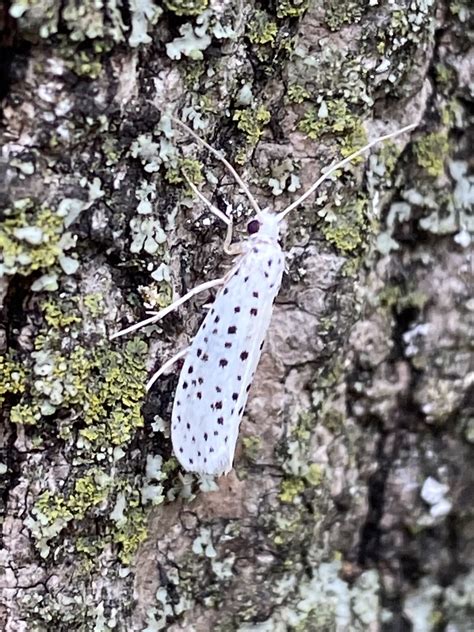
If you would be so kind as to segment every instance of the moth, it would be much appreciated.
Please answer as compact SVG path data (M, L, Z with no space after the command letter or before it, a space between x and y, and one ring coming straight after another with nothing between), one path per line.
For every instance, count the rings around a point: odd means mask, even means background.
M174 453L184 470L204 475L226 474L232 469L239 429L254 375L261 355L265 337L270 324L274 301L279 291L285 267L285 256L279 243L279 238L283 220L294 209L300 205L332 174L380 142L397 136L415 128L412 124L378 138L325 170L304 194L278 214L260 208L255 199L231 164L217 151L179 119L172 120L221 161L234 178L247 197L255 213L247 225L248 239L238 244L232 244L232 219L206 199L192 182L185 176L196 196L220 219L228 226L224 247L225 252L239 256L234 265L224 277L202 283L164 309L144 320L114 334L111 339L130 333L139 328L156 322L197 294L215 287L220 288L214 301L189 347L180 351L160 368L147 383L147 389L180 358L185 358L180 374L173 405L171 421L171 436Z

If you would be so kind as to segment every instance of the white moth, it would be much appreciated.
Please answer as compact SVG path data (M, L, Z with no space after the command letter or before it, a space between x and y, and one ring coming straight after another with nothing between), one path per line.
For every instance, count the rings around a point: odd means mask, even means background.
M377 143L396 136L416 126L410 125L375 140L328 169L303 195L284 210L277 214L261 209L232 166L216 151L179 120L173 119L225 164L247 196L257 215L247 224L248 240L237 245L240 257L234 267L222 278L201 284L160 312L113 335L114 338L155 322L198 293L216 286L222 286L190 346L167 361L148 383L148 388L178 359L185 356L174 400L171 423L171 434L174 453L184 470L206 475L218 475L229 472L232 468L239 428L253 377L259 361L265 337L270 323L274 300L280 288L285 265L284 254L278 242L281 224L286 215L313 193L326 178ZM235 246L229 250L232 233L232 220L209 202L188 179L193 191L228 228L225 250L236 254Z

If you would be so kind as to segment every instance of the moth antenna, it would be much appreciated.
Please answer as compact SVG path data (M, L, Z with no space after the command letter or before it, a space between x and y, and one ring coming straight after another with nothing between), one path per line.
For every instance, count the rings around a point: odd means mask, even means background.
M221 161L247 196L252 206L256 212L258 217L262 217L262 212L258 204L248 188L234 168L219 151L215 149L200 137L186 124L174 116L170 116L171 120L188 132L194 139L214 155L217 159Z
M366 145L348 156L342 160L329 167L327 171L319 177L309 189L295 201L277 215L277 219L279 222L283 220L287 214L300 205L313 193L317 190L320 185L333 173L370 149L379 143L396 137L406 132L415 128L417 124L414 123L406 126L396 131L379 137L370 142Z
M226 214L221 211L210 202L199 190L196 186L190 179L183 170L183 174L188 184L196 196L208 207L212 214L213 214L222 221L228 226L232 226L232 221Z

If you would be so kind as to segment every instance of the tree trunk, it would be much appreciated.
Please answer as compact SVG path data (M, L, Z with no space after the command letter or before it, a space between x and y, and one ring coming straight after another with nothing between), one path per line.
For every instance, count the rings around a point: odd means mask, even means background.
M473 179L468 172L471 60L468 36L468 3L427 0L391 2L280 0L265 4L206 0L106 0L102 2L11 0L2 10L1 306L3 315L0 399L3 410L3 523L1 628L7 631L209 631L471 630L474 604L472 558L472 449L474 425L468 394L473 369L469 338L473 307L470 250ZM218 208L231 210L241 239L251 212L248 200L219 161L171 122L169 113L183 119L234 164L262 207L281 210L305 191L327 165L380 135L416 122L417 129L381 146L328 179L289 219L283 238L288 266L240 432L233 472L212 482L182 472L171 450L168 422L179 370L174 368L145 395L147 376L192 339L213 292L197 297L154 326L111 342L108 336L229 268L230 259L221 251L226 228L193 195L182 175L183 169Z

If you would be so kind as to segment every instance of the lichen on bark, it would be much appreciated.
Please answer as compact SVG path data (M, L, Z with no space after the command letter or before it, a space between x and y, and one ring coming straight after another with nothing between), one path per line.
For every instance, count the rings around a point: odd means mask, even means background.
M467 4L427 1L380 3L284 0L265 7L256 2L117 0L92 2L13 0L2 14L3 46L0 262L2 451L3 523L1 627L8 632L63 630L278 630L469 630L473 606L471 469L474 429L468 393L472 385L472 350L469 343L473 179L469 169L469 67L466 27ZM123 341L109 341L110 334L229 266L221 250L224 229L192 195L183 171L222 209L231 204L238 229L251 214L247 200L219 163L173 127L169 114L178 115L236 164L262 205L281 210L316 179L322 168L380 134L415 121L419 128L340 171L290 217L284 237L288 268L242 427L233 473L213 483L180 473L170 445L168 427L176 374L168 374L145 395L146 375L191 339L209 296L181 308L174 316Z

